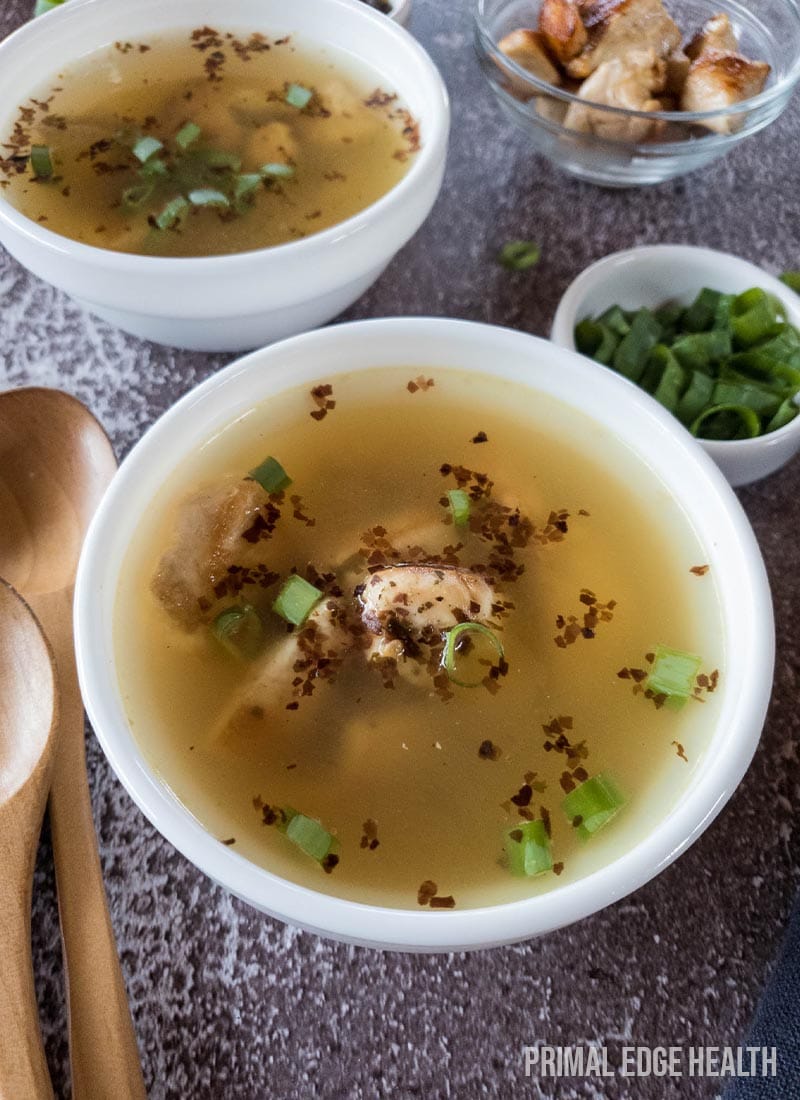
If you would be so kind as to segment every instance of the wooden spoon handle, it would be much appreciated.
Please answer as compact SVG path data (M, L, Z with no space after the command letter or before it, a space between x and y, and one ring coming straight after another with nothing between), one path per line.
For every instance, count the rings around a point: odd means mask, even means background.
M66 973L73 1100L146 1100L138 1051L107 904L91 808L86 769L83 709L76 674L71 627L71 607L67 600L64 615L42 615L57 660L61 698L61 717L49 806Z
M8 873L7 869L14 866L14 849L20 838L9 834L4 825L11 815L12 803L7 803L0 814L0 865L5 871L0 877L0 941L2 945L2 961L0 965L0 1100L51 1100L53 1093L41 1039L32 965L30 935L32 879L36 845L30 845L30 857L15 869L21 873ZM15 800L30 798L30 787L20 791Z

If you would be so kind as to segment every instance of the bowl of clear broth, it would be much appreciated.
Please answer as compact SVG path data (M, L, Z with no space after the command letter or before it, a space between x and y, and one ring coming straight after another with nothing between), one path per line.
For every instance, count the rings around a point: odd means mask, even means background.
M649 396L572 352L512 330L442 319L390 319L337 326L255 352L198 386L158 421L124 461L89 533L76 584L76 645L83 696L96 733L120 781L155 827L213 880L262 911L327 936L385 948L424 951L472 949L523 940L585 917L640 887L698 838L733 793L757 745L771 689L774 647L771 600L760 551L742 509L715 464Z
M33 273L65 291L92 312L136 336L196 350L243 350L312 328L333 317L362 295L425 220L442 184L449 127L449 105L441 77L422 47L394 23L360 0L310 0L289 6L276 0L236 0L220 9L209 3L107 0L75 0L26 25L0 44L1 141L0 174L0 242Z

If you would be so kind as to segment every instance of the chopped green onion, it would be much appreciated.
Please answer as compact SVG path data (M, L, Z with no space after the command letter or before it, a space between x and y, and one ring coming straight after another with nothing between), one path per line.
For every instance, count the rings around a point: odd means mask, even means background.
M715 386L713 394L713 404L717 406L746 406L756 413L761 417L771 418L777 411L781 403L781 398L779 394L758 386L744 379L739 380L732 371L731 376L722 378Z
M506 269L519 272L527 270L538 264L541 256L541 246L532 241L516 240L507 242L499 252L498 261Z
M288 179L294 177L295 173L295 169L292 165L277 163L269 163L264 165L260 169L260 173L262 177L270 179Z
M741 439L756 438L761 434L761 420L756 412L744 405L715 405L705 410L689 428L694 437L707 440L726 441Z
M175 139L177 145L184 152L199 139L202 131L198 125L192 122L187 122L177 133Z
M164 161L157 156L153 156L138 169L138 175L143 178L163 177L168 175L169 171Z
M230 207L230 201L224 193L218 190L209 188L203 188L189 191L188 198L192 205L199 207Z
M614 333L621 338L627 335L630 330L630 324L623 310L618 306L613 306L598 318L598 323L607 327Z
M609 776L602 774L590 778L568 794L562 802L562 810L576 829L581 839L588 839L611 821L625 804L626 800Z
M162 210L155 218L155 224L158 229L164 230L173 228L183 219L190 209L190 205L187 199L182 196L178 196L168 202Z
M296 574L292 574L283 585L273 604L273 611L290 623L296 626L301 626L306 620L316 605L323 597L324 593Z
M266 492L271 494L283 491L291 485L292 481L278 460L269 455L260 465L249 472L249 476L259 483Z
M212 169L229 169L234 172L238 172L240 170L242 163L241 157L223 150L209 149L192 150L191 156L200 161L208 167Z
M792 398L787 398L783 402L767 426L766 431L769 432L775 431L785 426L797 417L799 409L796 401Z
M285 101L290 105L298 109L304 109L309 103L313 96L313 91L300 85L292 83L287 89L285 97Z
M687 332L694 333L704 332L712 328L715 320L722 295L717 291L705 288L700 291L694 302L686 311L683 318L683 327Z
M780 276L780 281L782 282L797 293L800 294L800 271L788 271Z
M317 821L300 813L295 813L289 821L284 834L305 853L321 863L331 851L335 844L335 837Z
M681 396L686 386L685 372L667 346L659 343L650 354L645 374L650 373L652 381L649 386L643 378L640 382L656 400L670 411L675 413Z
M150 136L145 136L138 139L134 144L131 151L136 158L143 164L163 148L163 143L154 137Z
M661 328L652 313L647 310L639 310L634 317L629 332L622 340L613 357L614 369L632 381L638 382L645 368L649 354L660 340Z
M63 4L66 0L36 0L34 15L35 17L46 13Z
M675 709L682 707L693 693L697 676L703 660L697 655L659 645L655 649L653 662L646 685L655 695L665 695Z
M692 424L711 401L715 385L714 379L702 371L696 370L692 374L689 384L678 404L677 415L683 424L688 426Z
M534 877L552 870L553 862L549 838L543 820L523 822L504 832L504 845L510 872L518 876Z
M575 332L575 340L577 349L583 354L593 358L604 365L609 365L619 344L619 336L608 326L600 321L596 322L587 319L577 324Z
M45 180L51 178L54 170L50 150L48 146L40 145L33 145L31 148L30 160L32 169L36 178Z
M447 494L454 523L457 526L466 526L469 521L471 508L469 495L464 489L455 489L449 490Z
M263 641L263 626L257 611L249 604L225 609L215 618L211 626L212 633L228 652L237 657L249 659L254 659L260 651Z
M504 650L502 644L495 634L487 627L479 623L470 621L458 624L446 632L445 646L442 657L442 665L449 679L460 686L469 687L478 686L486 676L486 670L484 666L479 667L476 673L476 678L470 679L464 679L462 673L457 670L456 663L458 653L459 641L472 640L469 636L473 634L486 639L500 661L504 660Z
M250 173L237 176L235 182L233 199L235 208L239 214L243 213L252 202L256 192L263 184L262 176L258 173Z
M773 334L776 326L776 315L775 304L765 292L757 287L740 294L734 302L731 319L732 330L738 343L745 347L749 347Z
M130 208L137 208L145 205L152 196L154 191L155 184L151 182L134 185L123 192L122 201L124 206Z
M713 363L721 361L732 353L732 347L730 334L727 330L716 329L706 332L685 334L675 340L671 347L672 352L681 364L688 369L706 369Z

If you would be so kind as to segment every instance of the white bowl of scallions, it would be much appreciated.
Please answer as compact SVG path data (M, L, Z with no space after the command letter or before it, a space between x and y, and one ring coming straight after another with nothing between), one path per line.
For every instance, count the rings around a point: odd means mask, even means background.
M680 245L658 245L632 249L606 257L585 270L566 291L555 316L551 336L555 344L581 352L623 375L669 409L716 462L732 485L743 486L776 472L800 451L800 296L786 283L739 257L707 249Z

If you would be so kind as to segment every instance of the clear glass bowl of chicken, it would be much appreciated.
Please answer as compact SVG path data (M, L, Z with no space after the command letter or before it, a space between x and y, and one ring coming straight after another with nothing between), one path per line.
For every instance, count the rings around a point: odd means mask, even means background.
M536 150L574 176L606 187L652 185L703 167L776 119L783 111L800 77L800 4L795 0L762 0L751 6L722 0L476 0L476 47L486 77L507 115L528 134Z

